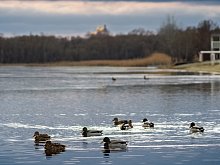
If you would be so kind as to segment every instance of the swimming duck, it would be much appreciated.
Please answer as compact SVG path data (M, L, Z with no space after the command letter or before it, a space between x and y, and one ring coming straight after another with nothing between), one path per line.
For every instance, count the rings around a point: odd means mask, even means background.
M114 77L112 77L112 81L116 81L116 78Z
M144 79L147 80L150 78L147 78L144 74Z
M125 122L121 125L120 129L123 130L127 130L133 128L132 121L130 120Z
M59 143L52 143L51 141L47 141L44 147L46 155L49 156L54 155L52 154L57 154L61 152L64 152L65 150L65 145L63 145Z
M120 125L125 123L129 123L128 122L127 120L120 120L116 117L112 120L113 122L113 123L115 126Z
M47 134L41 134L37 131L36 131L33 136L35 138L35 142L44 142L50 139L51 137Z
M150 122L149 122L147 118L145 118L141 121L143 122L142 127L146 128L149 127L154 127L154 123Z
M88 130L87 127L84 127L82 133L83 137L97 136L101 136L103 134L102 131L103 130Z
M199 132L204 132L204 128L202 127L196 126L194 122L193 121L190 125L190 132L194 133Z
M127 141L119 140L111 140L107 137L106 136L103 140L104 144L104 149L108 150L113 149L126 149L127 147Z

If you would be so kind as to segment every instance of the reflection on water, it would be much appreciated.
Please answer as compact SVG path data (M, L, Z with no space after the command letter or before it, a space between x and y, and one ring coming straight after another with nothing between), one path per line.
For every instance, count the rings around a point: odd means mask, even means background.
M7 165L22 164L58 164L156 164L197 164L204 165L220 163L219 153L220 143L220 76L216 75L200 74L159 70L158 69L136 68L98 67L20 67L0 67L0 138L1 136L0 160L1 164ZM35 144L32 136L36 130L50 135L52 142L64 144L66 147L65 151L51 156L46 156L44 147L45 143ZM119 139L128 141L128 146L127 150L104 150L102 140L106 136L112 139ZM122 119L132 120L133 128L128 130L120 130L118 126L113 126L112 121L113 117L118 117ZM83 127L96 130L103 130L103 136L86 137L82 137L81 133ZM192 121L205 128L205 132L193 134L189 133L189 125ZM146 118L154 123L154 128L142 128L142 120ZM111 77L115 77L117 80L113 82ZM148 78L144 80L144 75Z

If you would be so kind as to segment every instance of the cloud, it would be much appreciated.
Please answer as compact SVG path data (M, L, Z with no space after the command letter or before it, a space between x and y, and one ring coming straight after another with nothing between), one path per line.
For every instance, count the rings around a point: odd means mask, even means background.
M113 1L115 2L109 1L82 1L74 0L75 1L67 0L65 1L57 0L37 1L39 0L31 1L27 1L21 0L19 1L4 1L4 3L0 3L0 9L4 9L12 13L17 11L21 12L37 13L52 14L61 14L84 15L98 15L102 14L107 15L132 15L130 14L141 15L146 14L157 11L158 12L162 11L163 12L173 12L180 11L184 13L194 13L198 12L200 13L208 11L208 13L212 13L212 15L219 14L220 10L219 6L215 5L209 5L209 6L201 4L196 6L188 3L177 2L173 2L165 3L164 1L158 4L158 3L142 1L134 2L136 1Z
M207 1L191 1L190 0L174 1L159 0L155 1L136 1L124 0L120 1L108 0L36 0L19 0L15 1L11 0L0 0L0 32L15 33L43 32L64 34L73 34L80 33L80 34L95 30L96 26L100 24L107 24L111 31L115 33L125 33L136 28L142 27L149 30L157 30L168 15L174 16L178 23L182 25L182 26L195 25L200 21L206 19L212 19L219 22L220 18L220 2L218 1Z

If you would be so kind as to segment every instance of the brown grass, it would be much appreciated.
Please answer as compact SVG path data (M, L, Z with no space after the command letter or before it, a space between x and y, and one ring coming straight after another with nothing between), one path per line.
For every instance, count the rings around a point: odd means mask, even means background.
M77 62L73 61L69 62L70 61L65 61L49 63L45 63L23 64L15 64L15 65L34 66L123 66L129 66L133 67L138 66L152 66L158 65L156 66L166 65L170 65L171 63L171 57L165 54L161 53L154 53L148 57L137 59L119 60L99 60L81 61Z
M217 74L218 73L219 75L220 71L220 61L217 61L216 64L213 65L209 62L204 62L198 63L186 64L173 67L176 69L180 69L194 72L200 72L215 73Z
M132 66L144 66L161 65L169 65L171 64L171 60L170 56L169 56L165 54L159 53L155 53L151 55L151 56L139 59L118 60L92 60L88 61L72 62L62 62L52 63L52 65L61 66Z

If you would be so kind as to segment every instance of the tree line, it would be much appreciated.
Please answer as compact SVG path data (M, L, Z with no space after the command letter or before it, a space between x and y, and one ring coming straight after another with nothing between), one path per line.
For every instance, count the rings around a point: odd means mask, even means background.
M52 36L38 35L29 35L9 37L0 36L0 63L43 63L63 61L73 61L96 60L110 60L133 59L141 58L149 56L153 53L158 52L168 54L172 59L173 63L186 63L195 61L200 50L210 50L210 37L212 33L220 33L220 27L211 20L206 20L202 21L195 27L179 28L174 19L169 17L156 34L141 28L132 30L132 31L126 34L110 35L87 35L87 37L77 37L73 36L69 38Z

